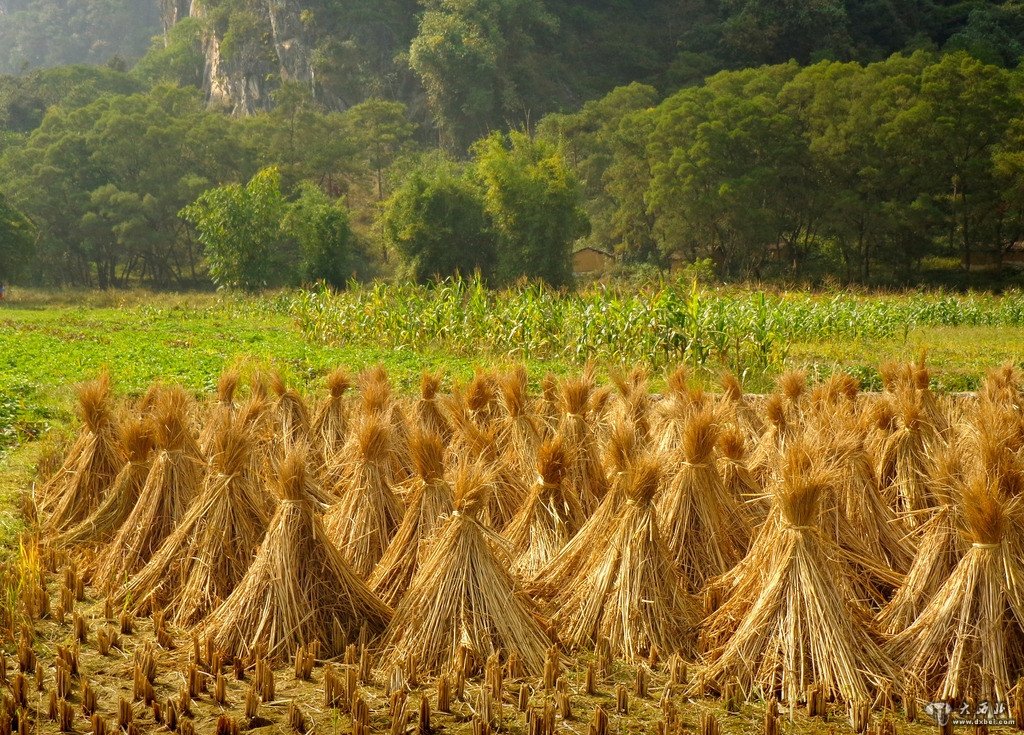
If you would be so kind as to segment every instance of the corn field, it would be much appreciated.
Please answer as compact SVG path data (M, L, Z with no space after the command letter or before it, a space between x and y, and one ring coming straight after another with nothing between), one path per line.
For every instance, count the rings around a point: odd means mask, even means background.
M1024 292L1012 291L1002 295L980 294L955 295L938 292L867 296L848 294L820 295L708 289L693 283L679 282L644 288L594 287L569 293L533 284L500 291L489 290L480 280L455 279L426 286L376 283L336 293L321 289L283 296L280 306L293 316L307 337L328 343L369 342L393 349L432 347L457 354L499 354L521 359L561 359L580 364L590 359L613 363L642 363L656 368L681 362L694 366L722 365L738 371L775 367L783 363L793 344L805 340L905 339L916 327L1017 326L1024 324Z

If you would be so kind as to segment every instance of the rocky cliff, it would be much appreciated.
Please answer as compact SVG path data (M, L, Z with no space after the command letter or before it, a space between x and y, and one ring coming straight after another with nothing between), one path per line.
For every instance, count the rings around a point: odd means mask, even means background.
M303 9L297 0L259 0L248 7L250 19L255 19L255 24L240 31L228 24L207 23L203 41L205 58L204 89L211 104L229 109L233 114L244 115L269 107L271 92L283 81L295 81L313 88L314 74L311 58L312 41L303 21ZM161 0L164 32L185 17L208 19L208 12L199 0Z

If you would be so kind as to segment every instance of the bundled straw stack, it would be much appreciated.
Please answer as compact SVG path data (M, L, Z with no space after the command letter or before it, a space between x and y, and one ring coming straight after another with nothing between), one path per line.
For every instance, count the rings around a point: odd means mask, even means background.
M771 396L745 395L736 377L723 377L721 396L704 393L676 368L662 397L649 392L645 369L623 370L601 386L592 367L565 379L547 375L534 395L525 369L479 370L466 386L443 390L440 374L424 373L416 397L398 396L383 368L328 374L325 395L312 402L282 381L224 371L214 396L197 401L180 387L155 384L138 401L116 401L106 376L78 388L81 433L35 499L43 545L67 549L91 578L91 596L111 598L128 613L153 610L236 659L281 659L318 644L321 658L347 654L358 640L364 669L374 657L391 671L393 707L402 712L401 675L451 673L457 691L472 672L486 668L492 695L501 696L498 659L506 659L510 676L544 671L547 687L556 688L559 652L590 656L603 671L615 656L641 666L638 693L660 657L678 654L698 666L689 693L720 692L825 708L889 703L896 689L937 701L1014 700L1024 696L1024 575L1024 395L1018 371L1009 366L989 373L976 396L936 394L923 361L882 366L883 393L861 392L855 378L838 374L812 386L798 370L783 376ZM28 609L41 615L39 559L31 559L19 576ZM569 713L569 697L559 688L553 700ZM476 728L481 729L491 701L483 697Z
M591 548L589 558L580 568L576 579L564 588L547 590L557 613L556 623L566 643L578 647L595 643L600 638L607 639L614 654L630 657L648 656L654 648L665 654L680 653L688 657L692 655L695 628L699 620L698 608L687 593L659 529L654 503L659 477L657 466L652 460L643 460L632 467L627 482L626 499L621 513L608 518L607 526L602 529L603 544Z
M444 450L441 439L437 434L422 431L413 434L410 440L410 450L416 474L411 483L412 487L403 519L383 556L375 568L370 579L370 585L386 604L395 605L404 594L420 565L426 543L455 508L453 492L444 475Z
M59 532L72 527L90 515L102 501L109 485L124 463L124 451L118 439L119 424L115 417L108 374L104 373L96 380L82 384L77 391L78 411L83 427L60 468L43 487L37 502L47 530Z
M342 467L336 473L340 480L333 493L341 498L329 509L325 519L325 525L329 536L358 575L367 578L386 550L402 516L402 507L392 488L393 468L392 447L393 437L390 429L379 416L371 414L365 417L357 426L342 452Z
M127 520L140 496L151 468L155 443L153 422L147 418L136 418L125 423L121 431L120 441L126 456L126 461L112 482L101 503L86 519L56 537L56 544L71 546L79 544L95 545L110 541Z
M499 539L480 522L479 516L487 502L488 479L477 465L462 465L455 480L455 510L435 533L428 550L394 616L383 643L388 661L398 664L414 656L423 670L438 673L455 664L464 665L466 655L480 667L493 654L514 652L529 672L536 674L542 670L549 641L538 620L538 612L517 586L509 570L509 560Z
M174 530L145 567L127 583L118 598L140 610L153 601L172 612L175 625L188 627L198 622L226 599L245 574L264 535L273 509L273 501L254 474L251 459L253 440L240 417L219 416L220 429L214 433L210 467L197 498Z
M157 442L157 454L133 509L108 547L97 559L94 583L100 589L114 591L145 565L184 517L197 495L203 479L205 462L193 431L190 414L193 408L192 400L181 387L171 386L160 392L153 410Z
M850 570L837 561L842 554L819 528L820 504L835 477L809 465L806 447L798 445L788 448L780 486L775 490L772 520L766 526L724 603L706 620L703 633L708 650L707 680L721 686L736 680L744 691L769 699L775 697L791 706L802 700L811 684L822 688L826 697L837 696L849 701L868 699L881 684L895 681L896 669L878 646L872 634L871 617L855 595L849 577Z
M381 634L391 618L391 610L376 597L352 569L329 540L315 503L314 478L308 466L307 453L302 447L294 447L282 460L277 481L280 501L261 546L245 575L228 598L207 621L203 630L221 648L238 656L250 657L259 652L271 656L292 655L298 647L317 641L327 656L340 655L365 627L371 636Z
M1024 638L1024 566L1019 555L1014 553L1011 536L1020 533L1020 498L1004 500L996 487L982 478L975 478L962 497L964 530L970 545L952 572L911 625L895 635L889 644L890 651L919 690L944 701L975 697L987 701L1007 702L1021 665L1019 658Z
M513 571L524 578L530 578L547 566L584 523L585 516L580 499L564 488L566 458L561 440L557 438L544 443L539 449L537 463L538 476L523 506L503 534L509 542L515 557Z

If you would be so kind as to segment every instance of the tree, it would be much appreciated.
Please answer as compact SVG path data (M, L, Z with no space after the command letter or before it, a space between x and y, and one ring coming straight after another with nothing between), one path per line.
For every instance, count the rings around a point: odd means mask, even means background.
M646 197L650 211L655 217L655 234L663 251L683 253L688 259L712 258L723 275L757 274L770 251L781 251L792 273L797 276L814 243L820 212L812 159L797 119L779 110L776 98L780 89L798 70L794 64L715 75L703 88L687 89L670 98L653 113L657 120L648 143L653 175Z
M199 240L204 246L211 277L218 286L254 290L294 283L297 273L295 254L287 252L280 224L287 207L281 191L280 173L272 167L260 171L245 185L234 184L207 190L193 203L181 210L181 216L196 228Z
M534 105L534 90L543 89L544 66L534 56L540 43L557 28L557 20L550 14L542 0L427 0L427 8L420 21L419 32L409 48L410 65L420 78L444 144L451 149L461 151L471 142L505 122L527 124Z
M1 194L0 196L0 285L14 281L22 275L33 258L36 235L35 228L25 216L13 208Z
M409 150L415 127L407 118L405 105L400 102L372 98L347 110L344 117L346 134L358 152L363 165L373 174L378 202L384 198L384 172L398 157Z
M200 91L160 85L144 94L106 94L81 107L51 107L41 126L0 156L0 178L6 182L15 204L39 226L38 266L45 281L110 287L139 278L163 287L183 278L195 279L197 260L193 239L176 214L208 187L253 173L251 154L238 140L235 121L206 109Z
M583 208L580 184L569 169L560 151L552 145L520 132L512 132L507 136L497 133L481 140L472 148L476 173L484 188L485 210L493 223L497 236L497 276L501 282L510 283L521 277L537 278L557 286L569 285L572 279L571 250L574 240L588 233L589 225Z
M341 200L332 200L314 182L304 181L299 184L297 198L287 206L287 212L282 222L282 231L297 242L301 256L298 270L300 279L305 283L323 281L335 288L344 288L357 266L355 255L354 238L349 222L349 213Z
M148 52L135 66L133 72L135 76L152 84L165 82L188 86L201 87L206 61L202 41L203 26L198 18L185 18L173 26L166 35L154 38Z
M399 252L411 277L420 282L461 273L466 276L478 270L486 279L492 274L496 257L494 236L484 206L480 189L465 173L449 163L437 163L431 169L412 172L384 204L380 222L385 241Z
M145 51L148 41L159 29L158 3L133 0L77 0L73 3L62 0L3 0L0 7L0 73L15 72L26 66L32 68L81 63L98 64L117 56L133 59L138 58Z

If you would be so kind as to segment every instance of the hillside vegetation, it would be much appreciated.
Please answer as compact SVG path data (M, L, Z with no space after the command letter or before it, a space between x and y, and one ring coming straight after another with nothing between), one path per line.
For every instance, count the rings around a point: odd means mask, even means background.
M556 0L298 1L217 0L159 3L129 17L120 3L24 3L0 2L0 69L16 72L0 82L0 229L0 280L40 284L180 287L213 284L252 289L324 281L336 287L377 276L417 280L476 271L499 286L526 276L568 286L570 252L584 244L615 253L626 266L701 263L719 278L888 285L927 282L1002 288L1024 238L1024 109L1018 65L1024 42L1024 13L1013 3L825 0L793 6L756 0L567 3ZM141 32L153 37L145 54L135 41Z

